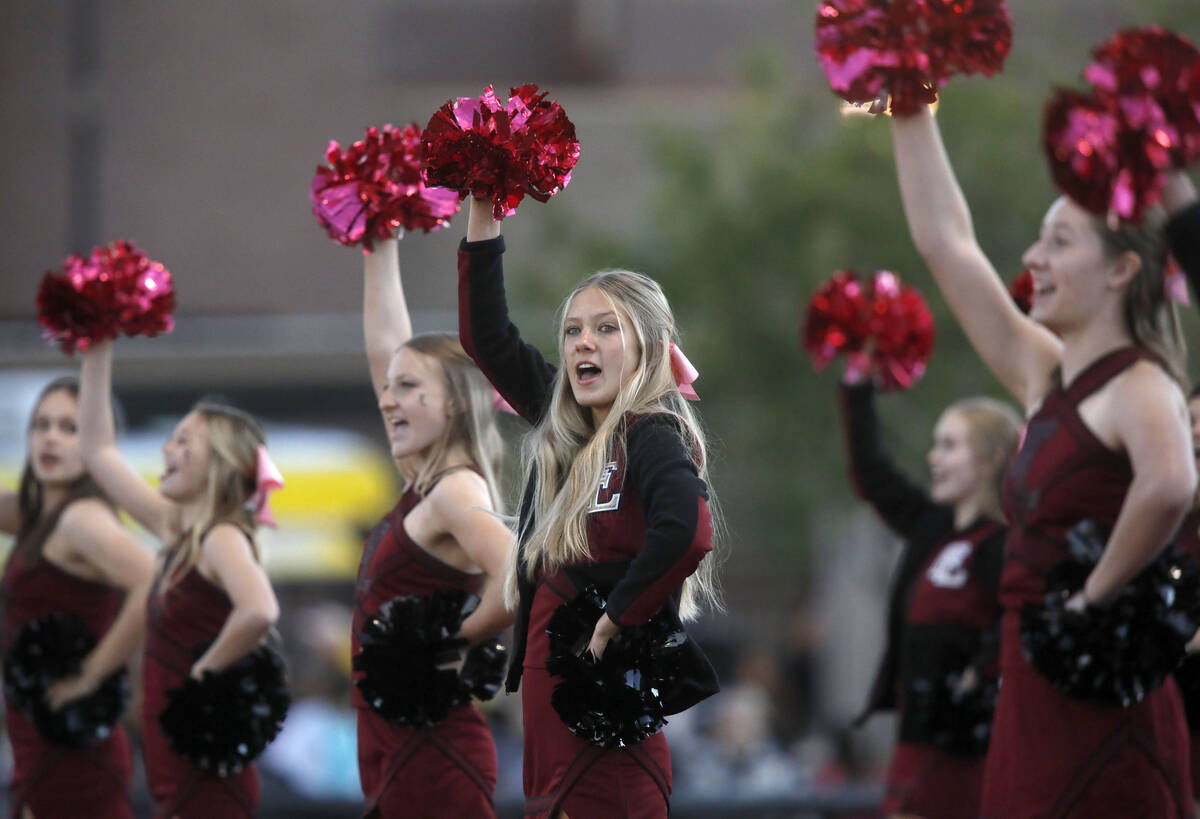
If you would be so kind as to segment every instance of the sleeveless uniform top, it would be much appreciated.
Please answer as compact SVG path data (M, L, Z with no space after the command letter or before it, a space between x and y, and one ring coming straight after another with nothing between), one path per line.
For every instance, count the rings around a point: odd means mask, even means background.
M390 599L403 595L428 596L441 589L459 590L478 595L483 590L486 574L464 572L440 560L415 543L404 528L404 518L423 498L415 492L408 489L396 505L370 533L365 543L357 574L351 648L356 656L360 649L359 636L367 621ZM355 708L369 708L355 684L352 689L352 702ZM363 673L355 671L354 680L360 679Z
M1130 708L1092 704L1065 696L1052 687L1025 659L1021 646L1019 613L1022 605L1042 602L1047 571L1068 557L1065 533L1081 519L1089 518L1109 527L1116 522L1133 476L1129 457L1106 447L1084 423L1077 406L1120 373L1149 354L1137 348L1122 348L1103 355L1083 370L1070 385L1053 387L1029 422L1021 449L1008 474L1004 493L1010 525L1000 596L1004 607L1001 647L1002 680L984 778L982 810L983 817L1061 817L1101 819L1135 816L1190 817L1189 744L1178 689L1172 679Z
M1043 602L1046 572L1068 558L1065 533L1083 518L1090 518L1109 528L1115 523L1133 476L1128 456L1105 446L1086 425L1076 410L1080 403L1146 354L1131 346L1105 354L1082 371L1069 386L1052 388L1026 427L1022 445L1011 466L1004 485L1005 508L1010 524L1005 566L1001 580L1001 601L1007 609L1018 609L1025 604Z
M11 784L11 814L18 817L26 804L37 817L86 814L93 819L132 816L128 793L132 767L131 749L123 728L117 724L110 736L94 747L78 749L55 745L43 739L30 718L7 706L6 726L14 752L14 769ZM5 565L0 590L4 611L0 642L5 654L20 627L31 620L57 611L79 615L91 635L98 640L108 631L122 603L123 592L111 586L75 577L44 558L29 566L14 548Z
M168 703L167 692L185 683L195 662L215 639L232 611L232 604L226 593L203 576L195 565L163 591L170 562L169 553L159 570L147 600L147 629L143 670L142 730L148 781L157 816L206 819L216 816L252 817L257 809L260 785L256 767L252 764L239 773L220 778L207 773L171 750L158 718Z
M493 799L498 770L494 740L483 717L471 702L455 706L439 724L422 728L390 723L369 708L356 684L352 686L352 702L358 712L358 750L360 779L366 802L365 816L494 816ZM457 590L480 595L487 575L462 571L436 558L411 539L404 527L404 519L423 498L410 489L367 537L355 587L352 645L355 655L360 650L359 636L365 624L387 601L401 595L428 596L439 590ZM363 674L355 671L355 681Z

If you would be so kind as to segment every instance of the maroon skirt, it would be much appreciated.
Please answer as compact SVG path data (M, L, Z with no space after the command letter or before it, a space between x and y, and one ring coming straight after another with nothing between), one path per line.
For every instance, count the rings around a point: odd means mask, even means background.
M667 816L672 782L671 762L666 738L661 732L632 748L604 749L596 747L570 733L552 707L551 698L557 680L544 669L525 666L521 686L525 740L524 763L525 817L548 819L563 810L572 819L606 819L619 816L634 819L663 819Z
M430 728L417 728L389 723L368 709L358 709L358 748L360 780L366 801L364 816L395 817L494 817L493 796L497 779L497 758L493 739L484 717L471 704L453 708L445 720Z
M10 816L19 818L26 807L38 818L84 816L90 819L133 819L129 794L132 766L130 743L123 729L118 725L107 739L93 747L73 748L52 744L43 739L30 718L8 706L6 710L6 725L14 755L14 770L10 788Z
M984 764L983 758L966 759L953 756L934 747L900 742L895 748L887 773L885 794L881 809L885 815L900 814L919 816L923 819L978 819Z
M1002 641L1002 680L984 777L982 815L999 819L1058 817L1077 819L1120 819L1143 817L1190 819L1192 815L1189 739L1180 697L1173 679L1131 708L1095 705L1069 698L1055 690L1021 655L1018 614L1005 611Z

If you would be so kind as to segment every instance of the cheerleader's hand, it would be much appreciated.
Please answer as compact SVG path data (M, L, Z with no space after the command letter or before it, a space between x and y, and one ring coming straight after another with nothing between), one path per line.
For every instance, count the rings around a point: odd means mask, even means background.
M98 687L100 681L91 679L82 673L74 676L61 679L48 687L45 694L45 700L52 710L58 710L73 701L93 693Z
M1193 636L1186 646L1186 651L1189 655L1192 654L1200 653L1200 629Z
M619 633L620 627L609 618L607 613L603 613L597 622L587 649L595 661L599 661L602 657L608 643L613 637Z
M960 698L971 693L979 687L980 681L980 676L978 670L973 666L968 666L964 670L955 686L953 694L956 698Z
M1085 613L1088 606L1088 602L1083 590L1080 590L1070 597L1064 605L1065 610L1081 614Z

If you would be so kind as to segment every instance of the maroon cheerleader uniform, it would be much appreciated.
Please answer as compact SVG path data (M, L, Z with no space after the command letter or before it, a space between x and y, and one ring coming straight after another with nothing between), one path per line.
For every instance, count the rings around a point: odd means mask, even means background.
M123 728L118 724L104 741L88 748L73 748L47 742L38 732L31 718L6 704L6 725L14 755L14 769L10 787L10 816L19 818L26 807L37 817L87 816L91 819L133 819L129 796L132 762L130 743ZM21 626L32 619L56 612L71 613L81 617L89 633L98 640L110 627L122 602L122 592L110 586L77 578L43 558L29 566L15 548L6 563L0 589L4 604L3 646L5 653Z
M142 731L147 775L156 816L165 819L235 819L255 816L260 798L260 782L257 767L251 764L240 772L223 777L206 772L171 749L158 719L168 703L167 692L184 684L193 665L216 638L232 610L232 603L224 591L205 578L195 566L163 590L172 556L169 552L152 588L147 603L147 631L143 669Z
M421 728L391 723L370 709L356 685L352 688L352 702L358 714L358 746L360 781L367 801L365 816L397 817L494 816L493 795L497 779L497 761L494 742L486 721L474 705L467 703L452 708L446 718L435 725ZM387 601L401 595L429 596L439 590L459 590L478 595L483 589L485 574L464 572L439 560L413 541L404 528L404 518L422 499L410 489L370 534L364 546L356 585L352 640L355 655L359 650L359 636L366 623Z
M623 418L622 433L610 448L609 459L586 521L590 560L566 566L533 582L528 577L522 546L532 527L532 504L537 478L526 485L519 517L518 585L520 594L507 690L521 690L525 733L524 766L525 816L549 819L563 811L573 819L609 817L666 817L673 778L666 738L659 732L633 748L601 749L570 733L550 704L557 679L545 670L549 644L545 629L553 610L592 584L610 589L605 611L620 626L641 625L662 608L677 612L681 585L712 547L711 517L707 505L707 490L671 417L665 414ZM557 370L523 342L508 317L502 279L503 237L479 242L463 242L459 254L460 335L464 348L504 398L525 418L536 425L546 411ZM715 673L693 641L686 642L686 666L675 689L664 694L665 712L677 713L717 691Z
M983 775L983 749L978 747L945 747L935 740L920 714L916 714L905 694L920 683L938 685L971 666L982 683L994 679L999 616L998 588L1005 527L981 517L960 530L955 528L952 507L933 502L928 493L895 465L880 438L871 384L842 386L840 397L852 480L859 495L870 503L887 525L905 541L889 602L886 650L859 724L875 711L897 709L900 718L898 740L888 769L882 813L916 815L930 819L974 819L978 817Z
M1188 734L1179 694L1173 679L1130 708L1091 704L1061 694L1030 665L1021 648L1019 613L1023 605L1042 603L1047 571L1068 558L1065 533L1085 517L1110 527L1115 523L1133 475L1128 457L1106 447L1083 422L1077 410L1080 403L1146 354L1137 348L1123 348L1099 357L1067 386L1054 386L1027 426L1024 441L1005 482L1005 500L1010 526L1000 590L1003 615L1001 649L1002 681L984 779L983 816L1009 819L1020 817L1180 817L1191 817Z

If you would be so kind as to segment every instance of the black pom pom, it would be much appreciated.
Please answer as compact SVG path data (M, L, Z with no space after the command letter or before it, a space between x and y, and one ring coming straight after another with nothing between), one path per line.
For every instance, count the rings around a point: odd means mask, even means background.
M1200 623L1200 567L1176 546L1171 546L1119 592L1115 599L1102 607L1089 607L1085 614L1067 610L1064 603L1082 586L1103 550L1108 533L1090 519L1073 526L1067 537L1070 558L1047 575L1047 590L1044 605L1024 607L1021 612L1021 636L1025 653L1035 668L1063 693L1085 701L1127 707L1143 700L1147 694L1158 688L1182 660L1186 644Z
M18 630L4 660L4 685L6 698L18 710L29 715L41 735L50 742L73 747L92 746L108 737L127 706L130 698L130 688L126 671L122 669L106 678L92 694L73 701L56 711L47 706L44 698L46 690L54 682L77 674L85 657L93 648L96 641L88 632L82 619L75 613L55 612L27 622Z
M665 608L641 626L625 628L608 644L601 660L595 663L586 649L606 602L603 592L591 585L570 602L555 609L546 630L551 642L546 668L560 679L552 695L552 706L571 732L598 747L613 748L633 746L658 732L666 723L662 693L671 687L680 674L680 650L688 638L677 617Z
M473 647L468 651L459 674L459 688L465 698L473 697L483 701L492 700L503 685L507 663L507 649L498 640L493 638Z
M995 680L988 680L965 692L958 691L962 674L952 673L940 678L919 677L906 681L904 689L904 705L901 735L906 739L931 745L953 755L968 758L978 758L985 754L990 740L992 721L998 690Z
M451 708L468 701L470 694L461 688L458 672L446 666L459 660L465 641L457 637L463 620L478 606L478 596L459 590L439 590L430 596L404 595L385 602L379 612L368 620L359 636L360 652L353 658L353 668L364 673L356 683L368 705L382 717L392 722L420 727L433 725L444 719ZM477 654L471 670L473 677L486 687L487 671L479 664L487 659L486 649Z
M278 653L266 646L261 647L219 672L205 671L200 680L189 677L183 685L167 692L168 704L159 717L161 726L173 750L202 769L220 777L240 772L261 753L280 731L290 703L284 662Z

